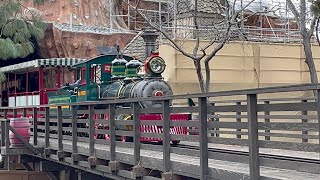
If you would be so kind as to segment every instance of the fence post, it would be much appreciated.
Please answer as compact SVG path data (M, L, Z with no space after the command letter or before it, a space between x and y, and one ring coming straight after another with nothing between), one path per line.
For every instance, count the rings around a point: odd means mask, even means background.
M200 171L201 171L200 175L200 179L202 180L206 180L208 177L209 170L208 165L208 143L207 124L207 97L200 97L199 99L198 97L199 111L199 118L200 126L199 130L200 152Z
M247 97L247 104L248 122L248 126L249 154L249 162L250 176L250 180L258 180L260 177L260 172L259 151L258 130L257 105L257 95L255 94L248 94Z
M27 109L25 108L23 108L23 117L27 117Z
M1 121L1 147L5 146L5 137L6 139L5 134L5 121Z
M45 148L48 148L49 146L50 131L49 133L50 129L50 123L49 125L50 121L50 116L49 118L50 114L50 109L49 107L45 107Z
M5 121L1 121L1 147L5 146L6 136L5 137L6 133L5 135L6 127ZM4 119L7 120L7 114L8 110L6 109L4 109Z
M13 117L16 118L17 118L17 109L15 107L13 110Z
M89 122L88 121L89 125L89 156L94 156L94 130L95 132L94 127L94 107L93 105L89 105L89 120L88 118Z
M318 135L319 145L320 143L320 89L317 89L316 99L317 105L317 109L318 123ZM319 146L318 153L320 153L320 148Z
M219 128L213 128L209 130L213 130L213 133L210 133L210 136L213 137L218 137L218 132ZM214 110L212 113L211 111L211 115L215 118L210 119L213 121L216 121L215 114ZM214 108L215 104L214 101L213 103L212 101L211 106L213 106Z
M5 125L5 146L7 154L9 151L10 144L9 135L9 131L10 121L7 119L6 118Z
M63 137L62 132L62 108L63 107L59 106L57 108L57 120L58 136L58 149L59 151L63 151L63 146L62 141Z
M138 165L140 162L140 106L138 102L134 102L133 105L133 123L134 141L134 165Z
M265 138L265 140L270 140L270 132L272 131L268 130L265 130L265 135L266 133ZM268 116L270 115L270 111L266 110L267 111L264 111L265 116ZM270 123L270 118L267 118L265 117L265 123ZM264 102L265 105L269 105L270 103L270 101L264 101Z
M36 146L37 144L37 129L38 123L37 119L38 121L37 116L37 109L35 106L33 109L33 145Z
M170 102L169 100L165 100L162 102L163 106L163 110L162 114L163 118L163 164L164 172L169 172L171 168L170 161Z
M241 123L241 117L237 117L236 120L237 123ZM241 111L237 110L236 114L237 116L241 116ZM241 102L236 102L236 105L239 106L241 105ZM241 139L241 134L237 134L237 136L236 137ZM236 132L240 133L241 131L241 129L237 129Z
M116 155L115 149L116 143L115 120L115 104L109 104L109 125L110 141L110 161L115 161Z
M77 111L76 106L72 106L72 153L77 153Z
M307 139L308 131L302 131L302 136L303 134L302 138L302 142L308 142L308 137ZM308 122L308 121L307 117L302 117L302 122L303 124L307 124ZM302 110L304 111L301 111L302 116L307 116L308 114L307 110ZM302 103L307 103L307 100L302 100Z

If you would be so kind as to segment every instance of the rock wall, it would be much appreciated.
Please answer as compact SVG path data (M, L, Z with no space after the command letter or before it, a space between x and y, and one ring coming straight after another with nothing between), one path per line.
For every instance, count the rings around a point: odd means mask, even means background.
M48 0L39 5L33 3L33 0L28 0L25 5L28 9L24 11L24 16L30 16L32 12L41 16L43 20L49 23L49 27L44 38L38 44L38 49L39 53L43 58L60 57L93 58L99 54L97 47L100 46L112 46L118 43L123 49L129 41L130 42L135 35L126 31L127 27L122 17L113 17L111 25L110 24L110 8L113 15L121 15L121 5L120 0L112 0L112 6L110 7L109 0ZM110 31L110 27L112 27L112 31Z
M41 14L44 20L49 22L60 23L64 24L64 23L77 25L96 26L101 26L110 27L110 8L112 15L121 15L121 1L123 0L47 0L42 4L34 4L33 0L29 0L26 4L26 7L36 8ZM112 16L112 28L117 29L127 28L124 22L123 18ZM108 4L111 1L112 5Z
M100 46L113 46L118 43L122 49L125 47L135 35L130 33L119 33L103 34L99 34L87 32L81 32L63 31L58 28L56 28L53 24L49 24L49 28L46 32L45 36L42 40L38 42L39 47L38 47L40 55L44 58L57 57L64 57L87 58L91 58L99 55L97 47Z

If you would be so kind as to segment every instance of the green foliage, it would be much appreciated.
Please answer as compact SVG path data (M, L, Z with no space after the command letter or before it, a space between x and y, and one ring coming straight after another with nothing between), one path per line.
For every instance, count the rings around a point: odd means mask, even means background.
M45 33L44 33L47 28L47 24L41 21L41 18L34 16L29 19L25 19L21 14L24 10L29 11L20 3L25 0L1 0L0 3L0 60L5 60L14 58L23 57L22 58L27 56L35 51L35 47L33 43L43 38ZM35 3L42 3L46 0L34 0Z

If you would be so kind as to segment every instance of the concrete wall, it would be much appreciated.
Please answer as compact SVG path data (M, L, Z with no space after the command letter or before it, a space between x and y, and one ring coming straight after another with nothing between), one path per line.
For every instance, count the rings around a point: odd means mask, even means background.
M263 87L285 85L305 83L310 83L308 68L305 62L304 55L303 46L299 44L275 44L244 42L233 42L228 44L211 60L211 91L216 91ZM194 69L193 62L180 53L176 51L171 47L167 45L161 45L159 50L161 55L165 60L167 64L167 68L164 74L164 78L169 82L173 89L175 94L199 92L198 80ZM320 49L317 45L313 45L313 52L319 77L320 71ZM195 43L192 39L187 41L177 41L178 45L183 43L183 47L187 52L191 52ZM201 42L200 46L204 46L207 42Z

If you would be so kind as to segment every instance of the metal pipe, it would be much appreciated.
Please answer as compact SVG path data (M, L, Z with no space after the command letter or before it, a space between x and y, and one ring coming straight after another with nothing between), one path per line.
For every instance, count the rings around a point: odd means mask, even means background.
M149 57L151 54L151 52L155 51L156 47L156 39L157 39L159 35L157 34L155 30L149 29L145 29L143 33L142 32L141 37L144 39L145 43L145 58Z

